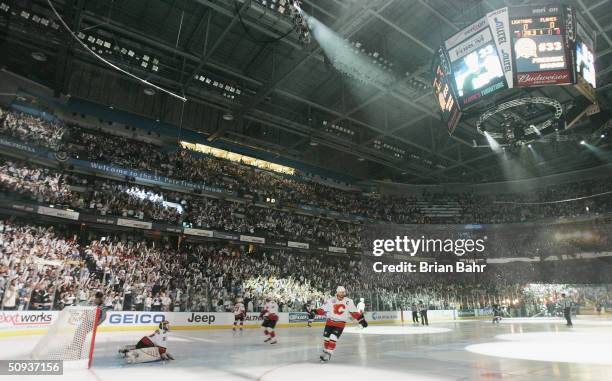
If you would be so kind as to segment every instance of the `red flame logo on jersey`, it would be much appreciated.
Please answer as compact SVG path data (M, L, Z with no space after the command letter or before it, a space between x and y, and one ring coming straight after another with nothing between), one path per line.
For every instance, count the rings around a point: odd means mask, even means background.
M334 314L339 315L341 315L344 311L347 308L342 304L335 304L333 307Z

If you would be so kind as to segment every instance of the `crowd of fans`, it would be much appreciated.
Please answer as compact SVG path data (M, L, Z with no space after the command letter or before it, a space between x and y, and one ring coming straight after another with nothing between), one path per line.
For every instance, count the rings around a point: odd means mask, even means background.
M0 133L29 143L46 147L56 150L62 148L64 134L67 128L61 124L48 121L41 118L17 111L4 109L0 107Z
M266 296L273 295L285 310L301 309L305 303L320 302L336 282L351 282L355 272L343 271L341 277L336 273L339 269L348 270L344 262L322 256L303 256L280 252L248 252L242 247L233 247L210 243L204 244L186 244L177 250L167 242L160 243L105 237L90 240L80 245L76 236L48 227L9 223L1 227L0 240L0 290L4 290L1 306L5 309L40 309L61 308L67 305L91 304L94 293L102 289L106 296L105 305L117 310L211 310L222 311L232 303L238 295L245 298L251 311L261 309Z
M369 304L377 309L405 308L416 300L425 300L433 308L475 308L517 298L524 283L534 281L569 283L610 282L607 263L594 260L542 262L549 256L573 255L581 251L599 253L609 249L609 226L592 224L564 227L537 225L487 231L487 249L498 257L538 257L541 261L490 265L486 273L475 276L446 275L433 278L429 275L373 274L370 260L296 254L288 250L267 250L217 244L171 243L167 237L158 242L112 237L83 238L57 229L8 223L0 234L0 288L3 309L44 309L90 303L94 291L105 291L107 307L128 310L225 311L237 296L244 297L248 310L259 310L266 295L274 295L283 310L301 310L306 303L320 303L339 283L348 286L354 297L365 296ZM238 196L227 199L169 190L77 174L70 171L0 159L0 193L4 197L108 216L128 217L174 225L248 234L355 249L365 249L367 237L362 224L295 211L298 204L399 224L452 223L508 223L612 211L612 177L550 187L530 193L484 195L468 194L425 194L405 197L375 196L335 188L296 176L287 176L184 150L165 150L153 144L55 123L19 112L0 109L0 134L55 150L65 150L74 157L134 169L232 191ZM460 212L452 217L437 218L427 214L422 205L450 202L460 206ZM570 202L550 203L546 201L578 198L587 195L600 195ZM275 204L256 203L273 198Z
M132 184L68 174L54 170L29 164L21 164L0 159L0 192L8 197L41 203L108 216L127 217L150 220L169 224L241 233L262 234L268 237L328 244L332 246L350 248L358 248L362 246L361 226L319 217L296 214L278 209L258 206L251 202L243 203L175 192L166 192Z
M276 203L286 206L305 205L371 219L402 224L437 223L498 223L519 222L552 217L572 217L580 215L608 212L612 210L612 197L608 194L569 202L545 203L552 200L562 200L605 193L612 188L612 177L547 187L538 191L498 193L494 195L483 195L471 193L451 194L425 193L419 196L379 196L366 195L360 192L342 190L297 176L288 176L258 169L219 158L176 148L164 149L156 145L99 131L88 130L75 126L65 126L15 111L0 109L0 132L28 143L41 145L54 149L62 147L74 156L94 161L152 173L208 186L215 186L255 200L274 199ZM460 211L452 216L437 217L422 209L422 203L438 205L460 205Z
M365 297L370 308L381 310L404 308L416 300L426 300L430 308L448 309L461 308L482 308L494 303L517 299L521 294L521 285L536 280L554 283L589 283L602 263L582 261L578 268L564 264L542 266L521 263L500 265L476 276L446 275L433 278L429 274L391 275L381 277L369 270L370 260L332 257L321 254L304 255L287 251L209 243L176 243L166 237L156 242L134 237L102 236L98 233L71 232L60 227L47 227L7 221L1 228L0 239L0 288L3 309L59 309L69 305L89 305L96 291L103 291L106 296L104 305L116 310L203 311L227 311L238 297L244 298L248 311L260 311L267 295L279 302L282 311L302 310L305 304L318 305L330 295L338 284L346 285L353 297ZM608 297L600 292L596 296L601 300ZM611 281L609 277L598 281Z
M379 225L379 229L372 230L363 225L303 214L292 213L286 210L244 202L217 199L184 193L166 191L138 185L66 173L52 169L0 159L0 192L7 197L46 204L106 216L126 217L159 222L167 224L247 234L259 234L266 237L325 244L336 247L359 249L365 248L373 233L378 239L388 234L403 236L407 232L400 227L390 231L385 225ZM430 229L429 224L411 228L410 233L415 236L425 236L430 239L465 238L484 239L487 255L498 257L544 257L552 255L574 254L581 251L597 252L606 251L612 243L608 240L609 225L586 223L580 226L570 225L568 229L561 225L515 225L500 229L475 230L466 238L463 230L453 233L449 230Z

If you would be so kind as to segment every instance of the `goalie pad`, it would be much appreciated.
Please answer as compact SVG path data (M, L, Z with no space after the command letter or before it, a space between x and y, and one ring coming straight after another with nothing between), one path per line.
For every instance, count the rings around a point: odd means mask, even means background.
M125 354L127 363L140 363L158 361L162 359L159 348L157 347L149 347L145 348L137 349L130 350Z

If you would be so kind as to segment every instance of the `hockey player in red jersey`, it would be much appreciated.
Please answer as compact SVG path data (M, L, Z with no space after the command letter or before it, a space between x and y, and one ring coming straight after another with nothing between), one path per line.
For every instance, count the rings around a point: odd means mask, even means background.
M245 321L246 314L246 310L242 298L237 298L236 303L234 306L234 315L233 332L236 332L236 330L238 322L240 322L240 331L243 331L244 319Z
M272 298L268 296L266 299L266 303L260 315L263 319L262 327L267 338L264 342L268 342L271 344L277 344L277 341L275 331L275 327L278 320L278 312L279 308L276 302L272 300Z
M346 297L346 291L344 287L339 286L336 291L336 296L328 300L323 307L316 310L317 315L323 315L327 313L327 319L323 335L324 336L323 351L320 357L321 362L326 362L330 360L332 354L336 347L336 343L342 333L347 321L352 317L357 320L364 329L368 325L363 314L359 312L352 300Z

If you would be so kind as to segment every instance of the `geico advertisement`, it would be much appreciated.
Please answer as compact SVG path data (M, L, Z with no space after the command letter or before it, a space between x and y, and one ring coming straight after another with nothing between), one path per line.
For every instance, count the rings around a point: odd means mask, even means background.
M108 311L105 321L100 326L119 326L142 325L153 325L158 324L164 320L171 320L169 315L173 314L169 312L140 312L118 311Z
M58 311L0 311L0 329L15 329L38 328L42 328L50 326L56 319L58 315Z

